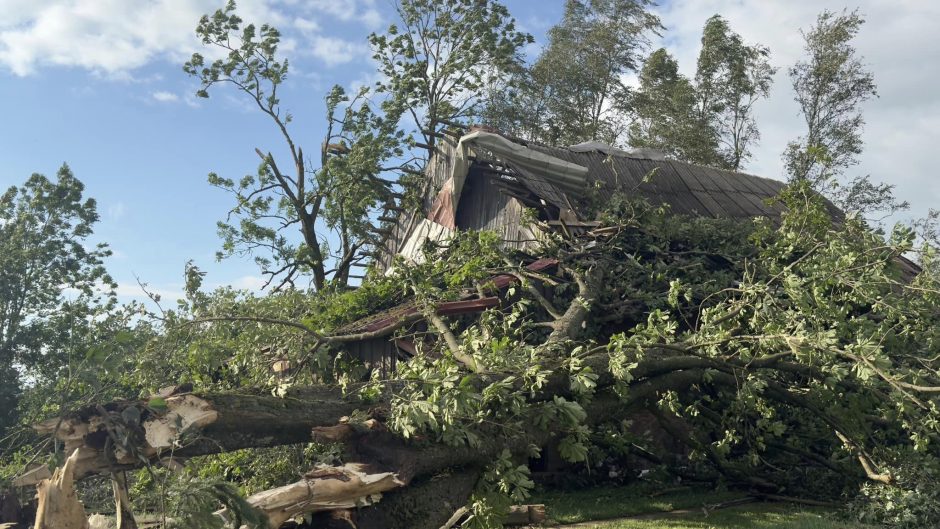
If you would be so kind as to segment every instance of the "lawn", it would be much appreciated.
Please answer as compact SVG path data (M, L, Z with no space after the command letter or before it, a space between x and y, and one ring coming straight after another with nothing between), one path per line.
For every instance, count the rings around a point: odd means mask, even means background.
M810 508L784 503L749 503L721 509L712 509L715 505L746 497L745 493L730 491L718 491L687 488L659 491L651 486L640 484L620 487L601 487L575 491L549 491L536 494L530 502L546 504L549 525L577 524L576 527L586 529L872 529L872 527L845 521L829 509Z
M542 503L546 505L548 518L555 523L568 524L578 522L600 520L653 513L665 513L679 509L699 509L703 507L745 497L745 493L730 491L718 491L687 488L678 488L671 491L661 491L652 486L640 484L617 487L600 487L574 491L549 491L535 494L529 503Z
M874 529L867 526L841 520L831 512L823 509L809 509L783 504L773 504L762 503L745 505L703 513L676 515L660 515L648 518L623 520L613 520L590 523L577 524L578 529Z

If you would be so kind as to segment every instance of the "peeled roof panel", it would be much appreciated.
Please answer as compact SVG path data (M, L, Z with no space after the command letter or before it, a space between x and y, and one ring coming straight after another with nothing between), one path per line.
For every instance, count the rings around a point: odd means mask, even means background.
M587 169L586 182L599 182L609 190L618 189L642 197L655 204L668 203L674 212L681 213L734 218L761 216L777 217L785 209L778 204L768 205L765 200L778 194L785 184L781 182L744 173L738 173L671 160L656 160L630 156L628 152L614 150L607 154L591 147L578 152L564 148L551 147L530 143L527 148L575 165L579 165ZM649 182L643 182L644 177L656 167L658 171ZM569 190L555 182L550 182L562 195ZM555 202L554 197L542 196L546 201ZM826 204L831 212L839 212L830 204ZM537 172L532 168L526 168L529 173Z
M519 175L518 181L536 195L560 209L565 209L569 207L568 202L563 191L549 180L528 169L521 166L516 166L510 162L508 165Z

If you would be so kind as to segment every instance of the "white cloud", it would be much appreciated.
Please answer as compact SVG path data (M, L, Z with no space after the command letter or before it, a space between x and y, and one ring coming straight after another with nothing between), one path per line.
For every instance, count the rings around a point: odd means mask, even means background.
M300 17L296 17L293 22L293 26L299 30L305 32L315 32L320 30L320 25L314 20L306 18Z
M311 40L310 47L311 54L320 59L329 66L334 66L351 62L357 59L366 58L369 52L369 48L363 43L348 41L340 38L325 36L316 36Z
M222 4L215 0L0 0L0 63L17 75L29 75L44 66L60 66L79 67L119 77L159 57L180 61L200 47L193 30L199 17L218 8ZM239 3L239 13L243 19L283 24L285 17L269 7L270 0L244 0Z
M385 22L384 18L375 7L375 0L308 0L304 3L310 13L323 13L344 22L358 22L373 30L379 29Z
M179 101L179 97L175 94L167 91L159 91L152 93L153 99L160 102L175 102Z
M135 282L127 282L119 281L115 290L117 297L123 301L128 301L133 300L144 301L148 300L147 291L151 294L159 296L161 303L167 303L171 304L178 299L185 299L185 293L180 285L167 285L161 286L145 284L144 287Z
M249 276L242 276L231 283L230 286L236 289L242 289L257 292L261 291L267 281L262 277L247 275Z
M877 0L858 0L859 11L868 19L854 43L875 77L880 97L864 106L866 148L860 164L849 174L871 174L874 179L896 184L898 198L910 200L915 217L940 203L940 181L933 176L933 145L940 122L940 95L934 89L940 82L940 33L936 31L936 21L940 19L940 3L909 0L888 3ZM700 45L701 29L708 17L718 12L749 42L770 46L772 63L779 67L771 97L756 108L762 140L746 170L774 178L784 177L780 155L787 142L795 138L806 127L801 123L786 69L802 56L803 40L798 30L812 25L818 13L826 8L840 13L845 4L832 0L807 0L744 2L737 0L673 0L659 10L667 30L663 44L677 57L684 74L693 75Z
M163 60L180 63L197 49L212 57L218 51L205 49L195 36L194 28L199 17L220 7L222 0L0 0L0 65L20 76L29 75L44 67L54 66L83 68L110 79L130 81L135 79L134 71L154 61ZM280 48L284 54L306 53L332 66L367 57L368 48L364 41L352 42L324 32L324 18L363 25L370 29L378 29L385 21L372 0L313 0L302 2L283 0L241 0L238 6L238 15L246 21L271 23L285 31ZM164 91L152 95L159 101L166 102L175 100Z

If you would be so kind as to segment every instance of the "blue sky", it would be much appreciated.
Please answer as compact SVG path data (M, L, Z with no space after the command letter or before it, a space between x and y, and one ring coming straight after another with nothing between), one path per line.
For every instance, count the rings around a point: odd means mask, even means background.
M199 15L222 5L222 0L0 0L0 189L20 183L35 171L52 176L65 161L98 201L101 215L96 237L111 244L115 254L108 264L124 300L140 296L135 276L170 297L180 291L183 266L189 258L208 271L208 285L258 286L258 271L251 261L232 259L217 264L213 256L219 245L214 226L231 204L229 196L205 183L210 170L234 179L256 169L255 147L276 151L281 144L272 126L233 92L217 90L209 100L194 99L195 84L181 71L181 63L200 46L192 34ZM911 200L915 217L940 204L940 180L934 176L932 153L940 126L940 97L933 92L940 76L939 3L900 0L889 5L871 0L858 6L870 19L857 43L880 85L881 98L866 107L868 148L857 171L895 182L900 197ZM309 150L319 145L323 118L323 96L334 82L349 87L376 79L364 37L385 27L392 19L389 0L241 0L239 9L247 20L271 21L285 32L284 52L292 61L292 74L281 101L295 116L294 137ZM810 1L677 0L657 7L667 28L663 41L689 75L693 71L701 26L709 15L721 12L747 40L771 46L774 64L781 66L772 97L757 109L764 138L748 171L780 178L779 152L800 130L784 68L799 57L801 41L796 28L808 26L823 6L841 10L845 3ZM522 27L543 43L545 30L561 18L562 0L515 0L506 2Z

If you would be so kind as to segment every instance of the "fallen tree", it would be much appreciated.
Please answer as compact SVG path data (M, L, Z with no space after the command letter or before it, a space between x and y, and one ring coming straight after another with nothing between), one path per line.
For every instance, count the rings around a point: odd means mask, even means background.
M778 226L763 223L745 231L714 221L672 218L644 205L613 201L604 226L579 239L558 239L543 250L558 262L557 269L533 272L524 266L531 258L503 253L489 236L464 233L421 265L364 285L358 292L322 301L338 303L375 292L407 291L423 319L408 318L388 339L407 337L415 346L414 358L400 362L393 378L356 379L362 369L340 362L343 352L315 316L282 328L313 337L302 352L304 358L325 354L335 361L306 373L338 384L302 384L304 372L295 372L292 386L280 398L260 392L185 392L91 406L40 426L80 455L73 471L82 476L237 449L312 441L342 445L342 464L319 468L296 483L249 497L276 524L303 513L354 509L339 522L362 527L440 527L465 505L472 524L491 525L511 502L523 502L531 485L525 461L550 443L568 462L632 453L683 475L747 488L761 495L837 495L867 481L885 488L902 486L895 470L908 457L935 461L938 431L940 289L929 251L924 256L925 271L914 276L898 265L912 246L912 235L899 230L888 242L853 219L835 227L812 195L796 187L786 198L792 210ZM680 465L653 440L617 444L627 433L623 421L641 413L651 415L665 433L683 446L692 463ZM500 274L516 277L499 306L478 314L440 315L438 304L476 290L481 298L493 296L487 280ZM202 314L199 329L259 325L248 314ZM315 492L326 483L338 493L326 500Z

